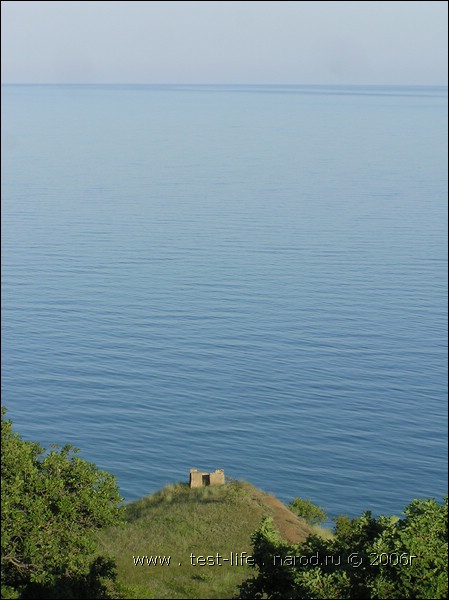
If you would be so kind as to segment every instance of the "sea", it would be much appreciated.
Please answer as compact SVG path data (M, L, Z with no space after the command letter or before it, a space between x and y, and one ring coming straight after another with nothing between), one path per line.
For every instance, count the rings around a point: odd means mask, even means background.
M71 444L80 449L80 456L116 476L125 503L152 493L170 483L187 480L191 466L206 471L223 468L227 477L246 480L287 502L299 496L322 506L329 515L399 514L413 498L444 498L447 481L447 88L402 86L138 85L5 85L2 91L2 400L18 434L45 446Z

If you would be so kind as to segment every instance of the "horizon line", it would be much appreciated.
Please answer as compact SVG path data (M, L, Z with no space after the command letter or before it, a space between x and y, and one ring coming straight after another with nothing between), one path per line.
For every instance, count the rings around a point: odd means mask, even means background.
M261 86L282 87L280 86L299 87L400 87L438 87L447 88L449 83L293 83L289 82L277 83L264 82L254 83L232 82L209 83L187 82L120 82L115 82L1 82L1 85L68 85L102 85L106 86L111 85L160 86L213 86L217 87L222 86L245 86L250 87Z

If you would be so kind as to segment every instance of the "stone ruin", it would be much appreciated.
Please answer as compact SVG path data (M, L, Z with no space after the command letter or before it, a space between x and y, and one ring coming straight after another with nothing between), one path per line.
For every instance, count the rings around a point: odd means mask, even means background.
M198 471L197 469L191 468L189 482L190 488L197 488L205 486L209 486L224 485L225 481L224 469L217 469L213 472L209 473Z

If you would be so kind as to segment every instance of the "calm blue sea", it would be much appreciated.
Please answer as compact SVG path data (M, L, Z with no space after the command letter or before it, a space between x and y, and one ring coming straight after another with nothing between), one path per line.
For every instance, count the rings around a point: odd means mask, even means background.
M331 514L398 513L415 497L443 497L447 481L447 87L179 86L21 86L2 87L2 397L18 432L45 445L71 443L81 449L81 456L116 475L125 500L133 500L174 481L187 481L189 468L224 468L227 475L245 479L287 501L297 496L313 499Z

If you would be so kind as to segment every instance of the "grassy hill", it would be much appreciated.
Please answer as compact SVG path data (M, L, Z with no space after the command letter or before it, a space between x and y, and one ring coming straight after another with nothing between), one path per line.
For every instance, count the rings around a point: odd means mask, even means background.
M245 482L227 482L224 486L190 489L187 484L169 485L159 492L128 505L126 509L126 525L101 532L102 552L113 557L117 563L119 579L126 589L126 598L231 598L236 594L238 585L252 574L248 565L241 565L241 552L251 553L251 535L258 527L263 516L271 516L283 537L291 543L303 541L313 528L294 515L287 507L274 497Z

